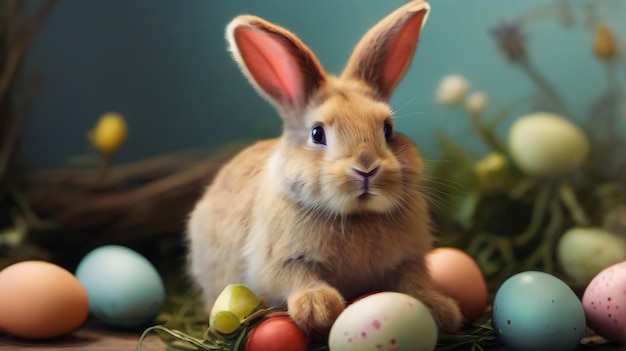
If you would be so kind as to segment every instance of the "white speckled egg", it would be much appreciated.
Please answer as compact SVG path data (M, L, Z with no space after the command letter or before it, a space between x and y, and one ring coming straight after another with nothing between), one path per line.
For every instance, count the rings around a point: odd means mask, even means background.
M492 308L492 321L494 329L502 343L512 350L519 351L552 350L575 350L584 334L586 327L585 316L581 302L572 290L561 280L547 273L535 271L527 271L515 275L506 280L497 291Z
M610 340L626 344L626 261L625 261L609 267L600 272L590 283L585 290L582 301L588 325L598 334Z
M382 292L367 296L348 306L340 315L332 327L329 336L329 351L388 350L406 350L419 351L434 350L437 342L438 335L436 323L427 307L418 300L408 295L395 292Z
M557 258L563 270L569 277L573 279L574 283L584 287L601 271L610 266L626 259L626 254L624 238L616 235L602 228L588 227L576 227L568 230L560 239L557 248Z
M114 245L108 245L94 249L84 257L77 267L76 276L86 289L89 299L89 308L92 315L110 325L120 327L135 327L150 323L160 311L165 299L165 289L161 278L154 266L144 257L138 253L126 247Z

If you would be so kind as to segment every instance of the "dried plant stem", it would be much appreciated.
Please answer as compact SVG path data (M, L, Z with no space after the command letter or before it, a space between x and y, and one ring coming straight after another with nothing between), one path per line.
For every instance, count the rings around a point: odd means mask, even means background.
M573 116L566 106L561 98L558 93L541 73L533 66L529 60L526 59L518 61L519 65L527 74L533 81L538 88L544 92L551 100L554 105L560 112L566 116L571 118Z
M576 225L583 226L589 225L589 221L585 211L578 201L576 194L572 186L568 182L564 181L565 182L561 183L558 189L559 197L560 199L569 211L572 218Z
M28 177L28 187L25 194L35 213L53 221L58 225L59 232L56 241L48 245L76 242L75 238L80 238L80 245L96 244L98 240L105 240L109 242L146 239L180 234L184 229L185 219L194 204L201 195L202 191L223 164L244 147L247 143L237 143L226 146L210 157L206 157L200 153L178 152L128 164L112 167L105 183L95 186L100 170L69 169L31 173ZM33 233L32 239L38 242L47 238L46 233ZM89 232L88 237L81 234ZM163 211L163 206L167 206L167 210ZM183 163L180 159L187 159Z
M112 164L113 156L112 154L102 154L101 157L101 162L100 171L98 175L97 182L96 184L99 185L103 184L106 180L108 176L110 173L110 169Z
M614 114L618 113L619 105L618 97L619 91L619 86L616 79L616 68L615 61L605 61L604 63L606 75L607 87L607 102L605 124L606 122L606 136L608 145L614 145L619 138L616 130Z
M525 231L515 238L515 246L524 246L531 242L539 232L544 219L547 212L549 201L552 195L552 191L551 186L543 186L539 188L539 193L535 199L535 200L529 226Z
M503 154L506 153L505 149L499 140L490 129L484 126L481 122L480 116L470 116L470 120L473 128L476 133L491 151L498 152Z
M8 95L9 88L11 87L14 77L18 70L18 67L25 52L30 45L36 34L43 24L48 15L59 0L47 0L40 3L33 16L28 22L22 23L19 21L9 29L7 41L9 45L7 49L7 55L0 79L0 106L4 103ZM12 0L10 6L17 9L16 0Z
M541 242L534 251L532 255L527 258L522 266L522 270L536 269L537 267L541 267L542 271L549 273L553 273L555 270L554 254L558 239L561 232L561 228L563 221L563 216L558 199L551 199L549 207L550 220L544 232Z
M205 345L203 340L196 338L190 336L182 332L176 330L172 330L167 328L163 326L157 325L158 326L153 326L145 330L139 338L138 343L136 347L136 351L141 351L143 342L149 333L154 332L161 332L184 342L195 347L196 348L190 347L183 348L189 350L194 350L207 349ZM215 350L222 350L227 348L215 348Z
M12 169L15 151L19 135L17 122L12 119L9 97L11 88L17 73L23 56L48 15L58 0L48 0L40 2L33 16L26 21L20 14L23 3L23 0L8 0L2 5L6 7L6 16L3 30L4 40L2 63L0 70L0 166L0 186L10 188L9 191L4 190L0 192L0 198L8 194L15 193L15 184L7 178Z
M0 145L0 180L2 180L3 176L7 173L11 158L14 152L18 137L17 127L14 122L4 127L8 127L8 131L3 134L5 138Z

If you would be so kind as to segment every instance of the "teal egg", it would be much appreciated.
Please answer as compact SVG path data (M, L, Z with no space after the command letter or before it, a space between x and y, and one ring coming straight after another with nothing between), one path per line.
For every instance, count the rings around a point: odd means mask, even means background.
M155 267L144 257L138 253L126 247L114 245L107 245L95 249L86 255L79 264L76 271L76 276L88 293L90 314L109 325L117 327L133 327L142 326L152 322L162 308L165 298L165 290L163 282Z
M569 286L559 279L547 273L534 271L527 271L515 275L506 280L497 291L492 308L492 321L494 329L499 338L509 349L517 351L556 350L575 350L584 334L586 327L586 322L582 303Z

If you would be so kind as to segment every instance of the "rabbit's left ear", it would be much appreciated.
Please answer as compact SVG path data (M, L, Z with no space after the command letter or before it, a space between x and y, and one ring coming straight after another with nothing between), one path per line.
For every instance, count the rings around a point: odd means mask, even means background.
M345 68L342 77L349 78L356 78L364 81L369 84L382 99L388 100L396 86L402 79L412 60L422 28L425 23L431 6L423 0L414 0L394 11L368 31L357 45Z

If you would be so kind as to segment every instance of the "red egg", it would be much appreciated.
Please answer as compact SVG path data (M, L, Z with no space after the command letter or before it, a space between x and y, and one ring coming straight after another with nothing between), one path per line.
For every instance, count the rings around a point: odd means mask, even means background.
M285 314L278 314L269 316L253 328L249 333L246 340L244 350L247 351L308 351L308 345L305 335L290 317Z

